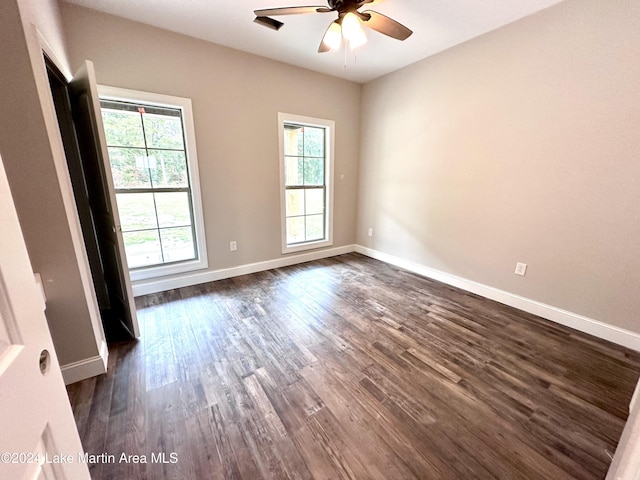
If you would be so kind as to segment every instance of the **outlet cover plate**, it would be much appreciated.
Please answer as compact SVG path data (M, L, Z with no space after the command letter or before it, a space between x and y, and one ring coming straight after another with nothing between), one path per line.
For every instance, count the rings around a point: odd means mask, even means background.
M516 265L515 272L516 275L525 276L527 268L527 264L518 262Z

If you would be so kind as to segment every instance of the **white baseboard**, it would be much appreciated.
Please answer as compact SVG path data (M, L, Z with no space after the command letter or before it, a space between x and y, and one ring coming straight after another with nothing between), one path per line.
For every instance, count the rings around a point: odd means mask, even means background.
M583 332L635 350L640 352L640 334L521 296L460 277L382 252L359 245L349 245L339 247L286 256L276 259L224 269L192 273L164 279L156 279L134 282L133 288L134 296L138 296L249 274L353 252L357 252L441 282L502 303Z
M402 268L418 274L516 308L594 336L640 352L640 334L552 306L463 278L388 254L362 246L356 244L355 251L362 254Z
M133 282L132 288L134 296L138 296L205 283L268 270L339 255L356 251L354 244L327 249L319 250L301 254L287 255L277 259L242 265L230 268L190 273L167 278L144 280Z
M236 267L196 273L165 279L140 281L132 288L136 296L249 274L353 252L357 252L370 257L399 267L415 273L539 316L574 329L635 350L640 352L640 334L530 299L438 270L398 257L359 245L350 245L294 255L267 261L243 265ZM108 359L108 348L106 342L101 342L100 355L62 366L61 368L65 384L70 384L105 373Z
M107 372L108 352L107 342L102 341L99 355L65 365L61 367L63 378L66 385L78 382Z

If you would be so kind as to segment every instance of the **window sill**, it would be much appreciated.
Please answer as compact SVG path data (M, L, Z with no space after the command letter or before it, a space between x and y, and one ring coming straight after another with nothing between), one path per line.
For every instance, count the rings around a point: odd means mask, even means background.
M204 269L208 268L208 261L204 259L180 262L173 264L142 268L129 271L131 281L135 281L155 278Z
M291 246L283 246L282 253L285 254L293 253L303 251L316 249L330 246L334 245L332 240L320 240L322 241L308 242L303 244L299 244Z

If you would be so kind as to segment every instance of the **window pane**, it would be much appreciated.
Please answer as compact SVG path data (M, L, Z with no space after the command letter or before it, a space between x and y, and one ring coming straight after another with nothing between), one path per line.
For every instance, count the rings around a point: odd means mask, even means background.
M130 193L124 194L118 193L116 196L118 210L123 231L137 230L151 228L157 228L157 224L153 197L153 193Z
M185 227L181 228L177 228L161 229L160 232L165 262L172 262L191 259L195 258L195 253L193 245L193 235L190 227Z
M288 190L285 192L286 196L286 216L304 215L305 211L304 196L304 190Z
M189 186L188 182L187 165L185 155L183 151L166 151L149 149L149 155L154 159L152 168L150 170L154 188L185 188Z
M324 185L324 159L320 158L305 158L304 163L304 185Z
M324 214L324 189L305 189L305 195L306 199L305 206L305 215L316 214Z
M134 268L162 263L162 254L157 230L146 230L148 231L130 232L123 233L126 255L129 268Z
M286 219L286 224L287 244L295 243L305 241L305 226L304 217L293 217Z
M324 128L304 127L304 156L324 157Z
M303 185L303 159L299 157L285 157L285 185L290 186Z
M158 224L160 228L176 226L187 226L191 225L191 220L189 200L187 192L164 192L160 193L154 193L158 218Z
M311 215L306 217L306 241L320 240L324 238L324 215Z
M106 141L108 146L121 146L144 147L144 139L140 114L136 112L132 112L103 109L102 114L105 131Z
M295 156L299 155L303 155L303 135L304 129L301 127L285 125L284 128L284 155L291 155Z
M108 151L115 188L148 188L151 186L149 174L148 162L143 149L137 149L108 147Z
M148 148L157 148L180 149L184 148L181 117L174 116L151 114L143 113L144 129Z

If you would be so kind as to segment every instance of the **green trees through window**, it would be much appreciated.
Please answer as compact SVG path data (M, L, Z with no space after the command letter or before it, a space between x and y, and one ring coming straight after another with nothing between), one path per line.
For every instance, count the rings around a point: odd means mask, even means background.
M195 240L194 221L182 113L179 108L169 108L112 100L101 100L101 109L109 156L128 263L132 269L195 259L199 255Z
M284 156L286 244L292 245L326 239L326 183L325 179L326 141L326 128L320 127L284 123Z

